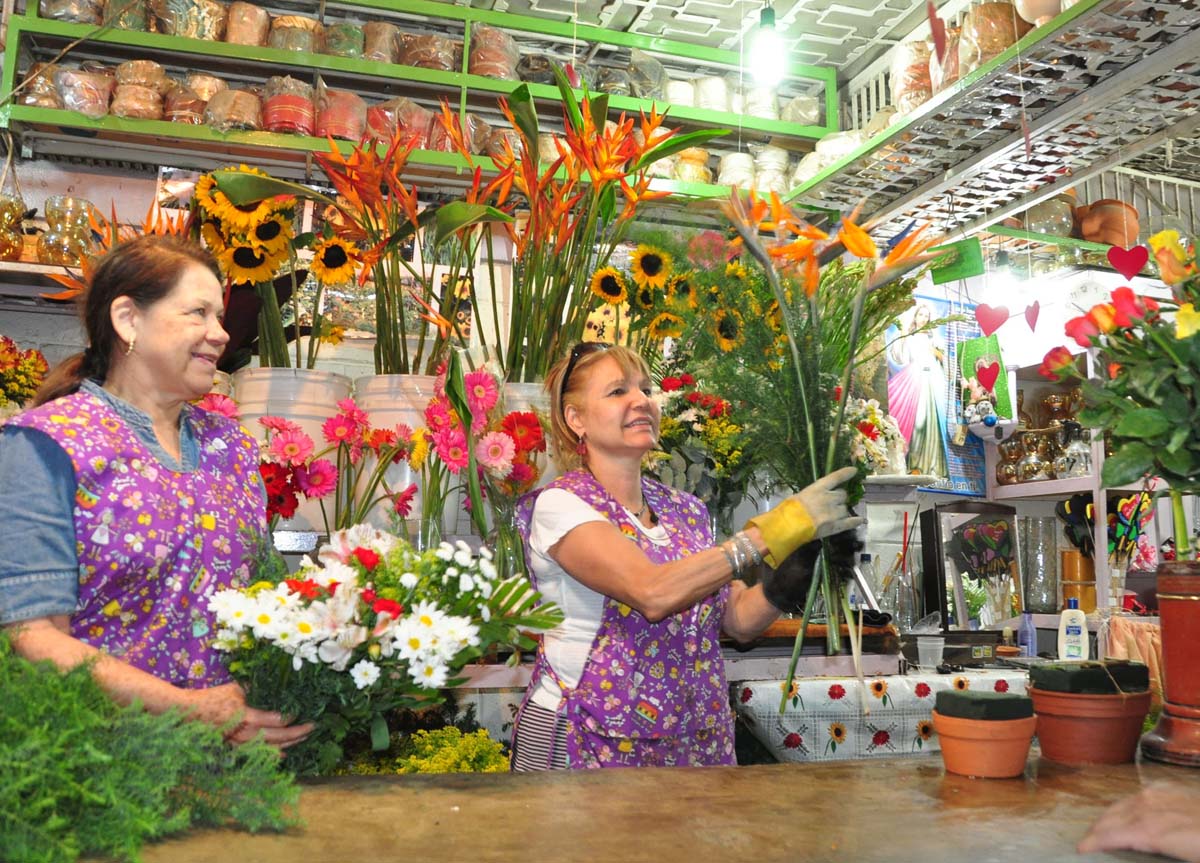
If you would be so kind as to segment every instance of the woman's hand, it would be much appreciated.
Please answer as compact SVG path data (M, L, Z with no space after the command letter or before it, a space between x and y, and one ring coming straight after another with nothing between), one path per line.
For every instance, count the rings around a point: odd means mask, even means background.
M768 552L763 556L770 567L777 568L800 546L815 539L854 529L865 522L864 518L851 516L846 504L847 492L840 486L854 477L856 468L846 467L816 481L767 512L751 518L746 525L757 527Z
M235 682L205 689L190 690L192 705L189 712L192 717L216 726L224 731L226 739L235 743L245 743L257 739L282 748L287 748L303 740L315 728L312 723L293 725L279 713L247 707L243 689Z
M1101 815L1077 847L1079 853L1127 849L1161 854L1187 861L1200 861L1200 828L1197 824L1197 813L1200 809L1200 790L1179 785L1160 784L1151 786L1114 804Z

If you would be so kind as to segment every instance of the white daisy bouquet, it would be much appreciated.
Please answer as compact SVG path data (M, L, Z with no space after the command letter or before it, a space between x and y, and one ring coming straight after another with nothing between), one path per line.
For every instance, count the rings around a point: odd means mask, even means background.
M864 464L870 474L879 475L905 474L905 457L906 445L898 424L879 404L877 400L850 397L847 402L844 423L850 433L850 456L854 462Z
M343 747L355 737L370 740L373 749L388 748L388 716L394 709L427 707L442 701L441 688L458 684L460 669L495 645L527 650L534 645L527 632L549 630L563 619L554 604L545 604L524 578L499 579L488 548L475 555L465 543L447 543L420 553L405 541L362 524L337 533L319 550L317 562L304 558L298 571L243 588L219 591L209 602L217 625L216 648L227 653L230 672L245 689L250 706L278 711L299 721L314 721L318 727L308 739L286 752L286 764L301 775L327 773L342 759Z

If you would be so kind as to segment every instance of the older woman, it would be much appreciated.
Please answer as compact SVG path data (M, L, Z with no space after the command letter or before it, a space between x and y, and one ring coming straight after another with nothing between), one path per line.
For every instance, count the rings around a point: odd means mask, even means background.
M559 452L576 467L522 502L519 515L530 571L540 591L565 609L565 623L545 636L513 734L513 770L654 765L734 764L732 721L719 638L722 632L742 642L756 636L781 613L802 604L811 576L813 554L787 571L774 569L805 543L811 553L820 546L813 539L852 530L864 521L849 514L840 485L853 475L851 468L831 474L753 520L732 539L714 547L706 509L695 497L659 484L642 474L642 458L657 445L660 418L644 361L629 349L583 342L552 369L545 383L551 395L552 431ZM745 568L765 562L760 583L751 588L733 578Z
M215 590L249 579L253 537L265 533L265 503L254 440L234 422L187 404L209 391L227 336L222 326L223 292L214 260L202 249L171 238L144 236L114 249L97 267L81 308L88 349L62 363L50 375L31 408L0 429L0 598L0 622L19 654L68 668L90 661L97 681L122 704L138 701L154 712L177 708L223 728L238 743L258 736L283 747L304 738L309 726L291 726L278 714L249 708L211 647L212 621L206 603Z

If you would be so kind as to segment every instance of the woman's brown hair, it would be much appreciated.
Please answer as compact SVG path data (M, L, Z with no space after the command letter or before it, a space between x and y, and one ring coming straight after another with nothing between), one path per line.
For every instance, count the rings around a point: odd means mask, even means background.
M646 362L638 353L624 346L595 342L580 342L550 368L544 384L551 398L550 423L550 437L556 461L565 472L582 466L583 458L577 451L579 438L565 421L565 409L568 404L578 408L582 406L582 393L592 369L604 356L614 359L627 379L634 380L644 375L649 380L650 374Z
M94 271L89 285L80 298L79 309L86 339L86 350L62 360L49 374L33 399L33 407L77 391L83 380L90 378L105 380L109 372L113 355L119 340L112 324L110 309L114 300L128 295L139 308L145 309L166 297L176 286L186 267L196 264L207 268L220 278L219 268L214 257L197 244L171 236L143 235L117 246L102 258Z

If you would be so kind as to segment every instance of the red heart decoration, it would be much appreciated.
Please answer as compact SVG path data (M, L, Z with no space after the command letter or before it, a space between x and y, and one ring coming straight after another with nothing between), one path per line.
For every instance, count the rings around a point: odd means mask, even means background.
M1107 259L1116 271L1127 279L1131 279L1141 271L1148 261L1150 251L1144 246L1139 245L1128 249L1114 246L1107 251Z
M1038 318L1040 311L1040 303L1036 299L1031 305L1027 306L1024 314L1028 325L1031 331L1035 331Z
M1009 310L1005 307L992 307L986 304L979 304L975 310L975 316L984 336L989 336L1001 327L1009 319Z
M991 364L977 369L976 376L979 383L989 392L994 392L994 387L1000 371L1000 366L998 362L992 362Z

